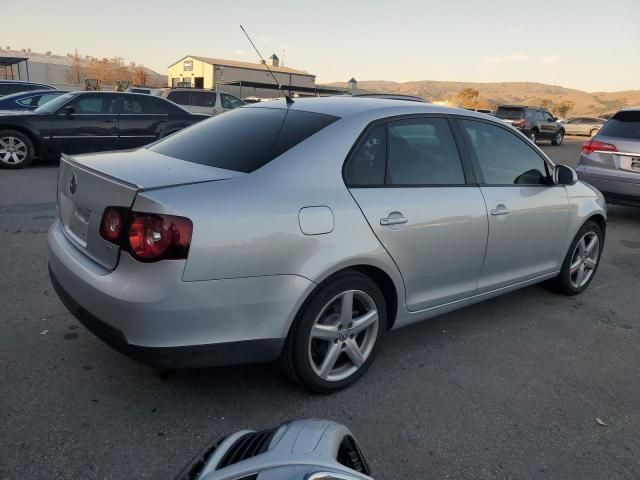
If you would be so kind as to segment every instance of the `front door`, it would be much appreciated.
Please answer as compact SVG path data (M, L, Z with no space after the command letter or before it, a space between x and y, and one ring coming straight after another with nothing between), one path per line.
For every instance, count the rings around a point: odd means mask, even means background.
M540 153L516 134L507 129L492 123L465 119L460 122L468 142L488 212L489 226L489 240L484 263L478 285L478 294L559 271L564 258L569 218L569 208L566 188L551 183L549 167Z
M465 182L465 172L447 117L434 116L389 121L371 127L345 166L345 178L353 196L362 210L374 233L397 265L405 283L406 303L409 310L418 311L470 296L475 292L487 242L487 217L484 203L479 187Z
M77 154L113 150L117 148L118 132L116 104L118 95L106 93L91 93L80 94L64 106L51 117L51 140L53 149L60 153ZM68 110L69 106L73 110Z

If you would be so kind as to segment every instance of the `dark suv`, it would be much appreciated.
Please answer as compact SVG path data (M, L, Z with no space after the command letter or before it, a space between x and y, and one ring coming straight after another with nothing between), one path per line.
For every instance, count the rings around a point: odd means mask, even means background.
M551 145L561 145L565 134L564 128L553 115L543 108L524 106L514 106L504 105L497 108L495 116L510 124L519 130L534 142L539 139L546 139L551 140Z

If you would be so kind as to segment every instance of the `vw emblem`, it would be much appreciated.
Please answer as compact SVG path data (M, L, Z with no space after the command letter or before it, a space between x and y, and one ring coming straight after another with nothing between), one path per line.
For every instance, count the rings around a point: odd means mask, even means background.
M74 194L76 192L78 184L77 179L74 172L74 174L72 174L69 184L69 190L71 194Z
M344 328L338 332L338 341L343 342L345 342L348 338L348 333L347 329L344 329Z

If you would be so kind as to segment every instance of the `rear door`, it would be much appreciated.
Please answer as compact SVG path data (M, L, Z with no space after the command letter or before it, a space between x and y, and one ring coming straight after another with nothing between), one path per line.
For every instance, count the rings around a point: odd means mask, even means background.
M375 234L397 265L404 279L407 307L414 312L471 296L475 292L487 242L487 213L480 190L467 176L472 174L469 164L465 168L448 119L442 116L426 116L392 120L372 125L361 139L356 149L345 165L345 181Z
M195 113L201 113L209 115L214 115L221 111L221 107L216 105L217 100L217 96L216 92L210 91L191 91L190 110Z
M478 120L464 119L459 121L466 137L489 215L489 240L484 263L478 285L478 293L482 293L535 278L559 270L564 257L569 215L568 199L565 187L552 184L549 169L541 154L522 138L508 129L496 124Z
M97 152L117 149L118 138L117 123L117 94L86 93L75 97L50 117L50 130L52 146L58 152L71 154ZM67 113L67 106L73 107L73 113Z
M171 105L162 100L152 96L141 94L123 94L119 106L119 149L136 148L151 143L159 137L164 127L169 122L169 113L167 108L163 108L164 105Z

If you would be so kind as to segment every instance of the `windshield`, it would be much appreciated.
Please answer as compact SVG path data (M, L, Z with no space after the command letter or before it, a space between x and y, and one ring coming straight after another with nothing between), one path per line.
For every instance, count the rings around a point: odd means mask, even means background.
M260 108L253 107L234 110L207 120L158 142L148 148L152 151L183 160L224 169L248 173L254 171L335 121L337 117L308 112L284 109Z
M636 140L640 140L640 111L622 111L617 113L604 125L600 131L600 134L606 136Z
M502 119L514 120L518 120L522 118L523 111L522 109L504 108L498 108L495 115L499 118Z
M56 111L74 97L74 95L70 93L59 96L48 102L34 110L37 113L53 113Z

